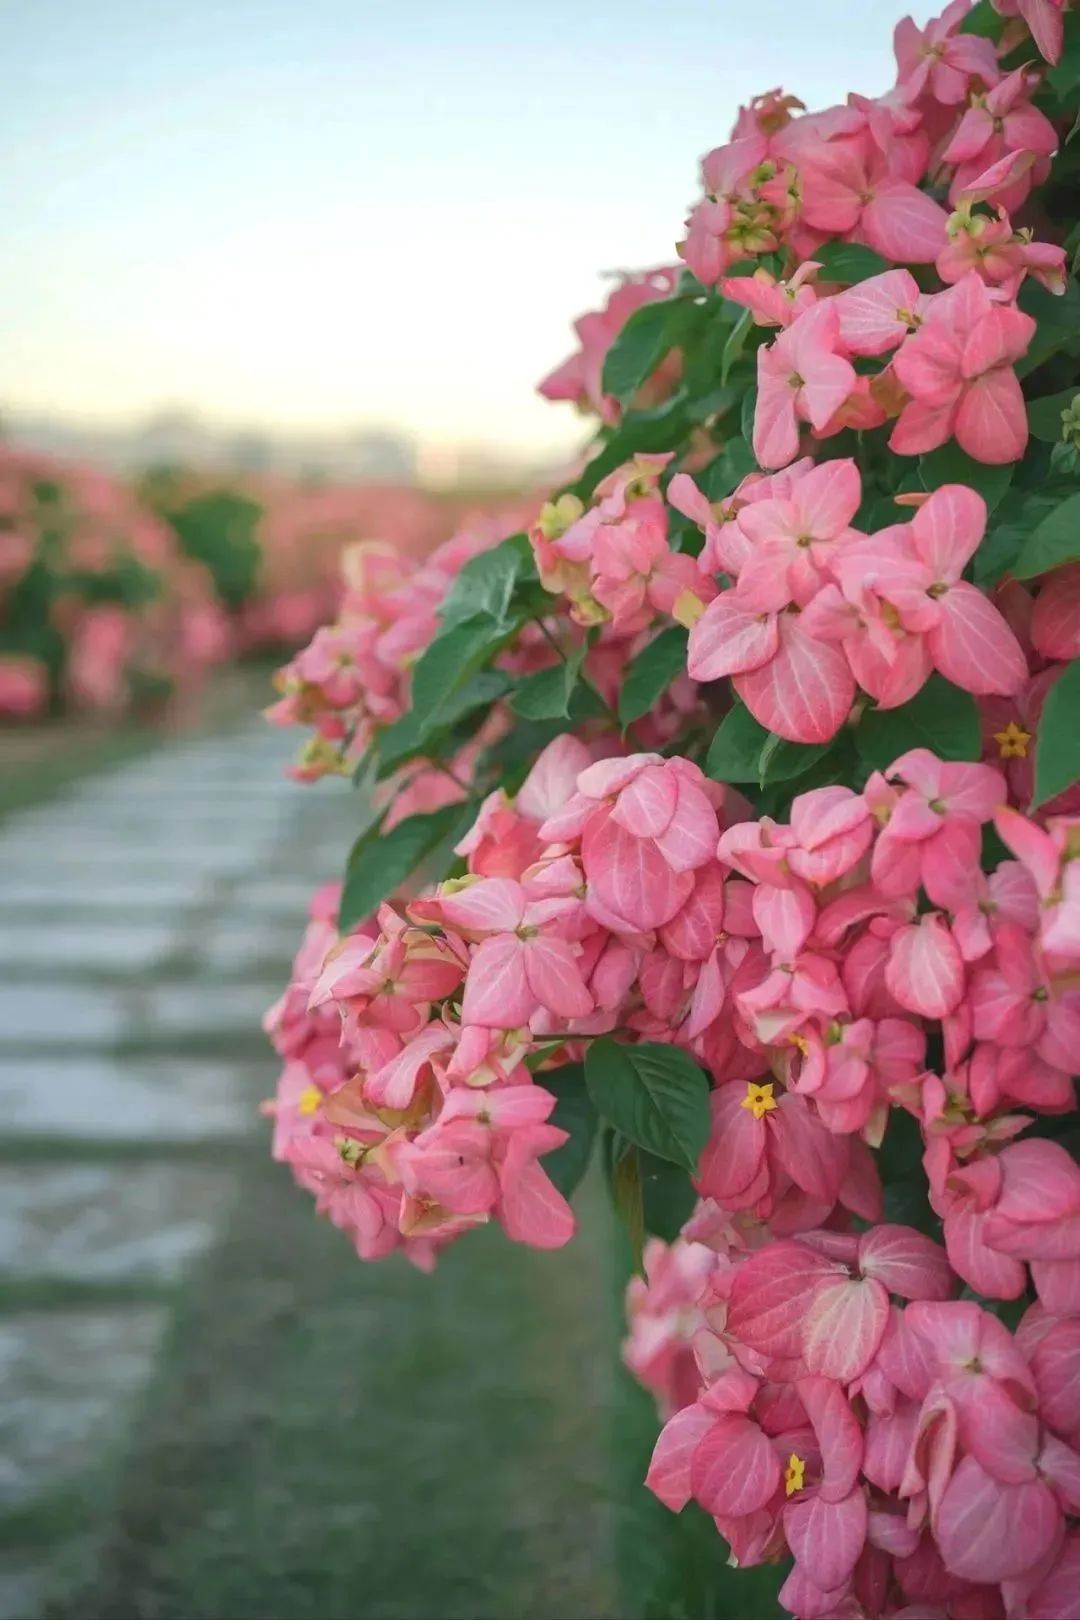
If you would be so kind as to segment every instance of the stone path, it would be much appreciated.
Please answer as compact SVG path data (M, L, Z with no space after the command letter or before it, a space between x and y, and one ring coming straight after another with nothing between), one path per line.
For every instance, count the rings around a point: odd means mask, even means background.
M39 1613L66 1566L77 1561L93 1513L87 1512L111 1459L127 1444L181 1284L228 1216L240 1156L265 1147L256 1104L272 1083L275 1065L257 1026L262 1011L281 987L313 886L339 869L354 808L347 793L297 788L281 775L293 740L254 721L239 732L181 742L78 785L42 808L13 816L0 834L0 1618L26 1620Z

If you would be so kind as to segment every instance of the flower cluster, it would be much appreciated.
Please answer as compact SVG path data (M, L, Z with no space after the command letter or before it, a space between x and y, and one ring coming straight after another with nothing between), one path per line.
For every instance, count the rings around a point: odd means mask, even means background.
M0 453L0 717L37 718L64 703L79 711L109 714L160 699L190 684L228 652L227 626L204 568L183 556L172 533L115 481L97 471L8 447Z
M786 1563L780 1601L800 1620L1072 1620L1080 1606L1080 1422L1080 1195L1073 1078L1080 1041L1080 758L1070 717L1080 694L1080 406L1077 399L1074 162L1065 147L1080 86L1067 8L1053 0L953 1L939 20L897 26L894 88L816 114L776 89L742 109L729 143L710 153L680 251L686 268L627 278L577 329L581 349L541 387L596 414L595 453L505 541L468 529L414 573L382 548L352 554L344 610L286 670L274 718L316 727L299 774L345 773L361 755L391 842L359 840L343 894L321 894L290 988L268 1025L285 1065L274 1103L275 1153L368 1259L401 1248L420 1264L482 1221L533 1247L560 1247L574 1232L569 1203L594 1137L643 1266L628 1287L627 1365L657 1398L664 1424L647 1482L676 1511L692 1499L713 1517L736 1565Z

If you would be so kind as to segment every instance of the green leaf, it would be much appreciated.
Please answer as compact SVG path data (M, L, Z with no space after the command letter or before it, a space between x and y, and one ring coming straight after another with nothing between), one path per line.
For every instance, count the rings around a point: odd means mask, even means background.
M360 837L350 853L339 914L339 929L345 931L371 915L382 901L396 891L447 836L460 825L463 833L475 813L475 806L456 803L431 813L408 817L383 836L381 832L382 819Z
M1069 410L1077 396L1076 385L1056 393L1027 401L1027 410L1029 426L1032 435L1043 442L1056 443L1063 439L1063 416Z
M1080 779L1080 725L1076 722L1080 711L1080 659L1074 659L1049 690L1043 708L1038 730L1035 758L1035 788L1033 805L1039 805L1065 791Z
M696 1194L689 1176L684 1169L639 1148L638 1155L645 1231L673 1243L696 1205Z
M859 754L872 769L883 770L911 748L926 747L945 760L978 760L981 753L981 728L979 712L974 698L935 673L910 702L891 710L870 710L864 714L854 733Z
M618 428L588 464L579 479L570 487L570 491L586 501L601 480L641 451L655 453L681 448L686 436L688 423L686 391L680 390L662 405L650 410L626 411Z
M569 1140L556 1150L544 1155L541 1166L563 1196L569 1198L587 1170L597 1129L597 1115L585 1086L583 1065L578 1063L535 1074L536 1083L556 1097L556 1105L547 1122L569 1132Z
M749 309L743 309L735 322L723 348L721 359L721 383L726 385L732 367L741 356L748 335L753 324L753 315Z
M715 780L726 782L758 782L759 768L763 749L772 734L758 723L742 703L735 705L724 719L714 735L706 761L706 773Z
M806 771L827 753L831 746L831 741L820 744L801 744L785 740L770 732L759 756L757 771L759 785L793 779Z
M670 316L672 305L667 301L659 301L640 308L629 318L605 357L602 373L602 390L622 403L630 399L653 372L673 345Z
M619 719L624 728L649 712L670 683L686 666L687 632L677 624L662 630L631 663L625 673L618 704Z
M1015 563L1013 573L1020 579L1031 578L1063 564L1080 558L1080 494L1076 494L1061 502L1042 519L1030 534Z
M1016 374L1023 379L1061 349L1073 355L1080 340L1080 288L1074 280L1068 279L1064 295L1053 294L1030 276L1021 287L1017 300L1019 307L1037 321L1037 329L1026 354L1015 366Z
M512 626L495 620L485 612L464 620L443 632L429 645L413 669L411 704L422 726L434 726L449 709L452 697L501 646L512 632Z
M520 679L510 699L511 707L523 718L536 721L569 717L571 700L578 682L584 658L588 649L587 643L583 641L567 653L564 660L549 668L535 672Z
M757 468L751 445L740 435L729 440L720 454L711 461L698 477L697 481L709 500L716 500L728 497L745 476Z
M434 716L424 717L412 709L381 732L377 741L378 778L383 779L409 760L431 749L432 742L478 708L487 708L506 692L511 684L510 678L501 671L481 671L456 690Z
M744 396L741 410L740 429L743 440L752 448L754 423L757 401L757 387L749 388Z
M883 257L868 247L856 243L830 242L814 252L813 257L822 267L819 273L819 280L841 282L852 284L882 273L892 267Z
M630 1263L633 1272L644 1277L643 1256L645 1224L639 1153L634 1144L618 1142L618 1138L612 1143L615 1154L610 1171L610 1188L616 1211L625 1229L630 1249Z
M607 1036L591 1043L585 1061L586 1084L597 1111L633 1143L692 1172L707 1141L710 1127L709 1083L705 1074L683 1050L657 1042L623 1046Z
M920 457L919 474L924 488L931 492L945 484L958 483L975 489L984 498L989 512L993 511L1007 492L1013 476L1014 464L990 465L979 462L970 457L953 440Z
M1060 62L1055 66L1051 67L1047 75L1048 82L1059 95L1066 96L1080 84L1080 14L1070 11L1064 17L1064 44Z
M462 567L440 609L444 629L480 614L486 613L500 623L507 615L515 586L520 579L536 577L531 548L526 534L518 534L508 538L492 549L469 559Z
M996 40L999 36L1003 26L1002 18L994 9L990 0L978 0L977 4L968 12L959 25L959 32L972 34Z

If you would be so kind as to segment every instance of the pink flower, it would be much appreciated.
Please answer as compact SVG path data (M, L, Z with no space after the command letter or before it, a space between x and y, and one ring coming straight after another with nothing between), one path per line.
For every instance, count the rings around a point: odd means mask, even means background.
M49 686L48 671L43 663L31 657L0 655L0 716L30 717L41 713L48 704Z
M1006 17L1020 17L1027 24L1036 45L1046 60L1053 64L1060 62L1064 40L1064 26L1063 15L1065 0L992 0L995 11Z
M880 894L890 897L914 894L921 886L934 903L954 910L970 898L979 869L982 829L1006 799L1005 781L997 770L981 764L945 763L925 749L914 749L893 763L885 774L885 780L900 791L894 798L877 775L868 784L865 795L873 813L885 822L874 847L871 876Z
M802 220L816 231L862 241L893 262L932 263L944 245L947 217L943 208L915 185L903 170L903 154L883 154L867 133L808 143L801 154L800 166L803 195ZM900 173L891 165L899 159Z
M672 920L694 889L693 873L714 856L718 832L717 816L699 769L683 759L663 760L660 755L638 754L625 759L602 761L579 775L577 792L563 811L545 822L540 835L552 841L581 836L581 857L588 885L587 908L598 921L622 931L646 931Z
M1058 245L1034 241L1030 229L1015 231L1004 208L997 208L996 217L972 213L970 208L962 208L950 217L948 227L949 240L936 261L937 272L947 284L954 284L974 270L989 287L999 289L1002 296L1010 300L1015 298L1025 275L1029 273L1055 294L1063 294L1066 286L1065 251Z
M957 165L950 189L950 200L955 204L969 186L995 162L1014 152L1030 152L1044 162L1030 167L1022 177L997 198L1003 208L1020 208L1033 184L1045 177L1049 157L1057 150L1058 138L1051 122L1031 103L1032 77L1025 66L1009 74L985 94L976 95L943 153L943 162Z
M826 581L834 554L848 541L858 536L850 526L862 499L861 479L855 462L849 458L822 463L797 482L786 499L765 499L746 506L738 521L752 548L737 580L741 599L760 610L777 611L791 603L804 607Z
M858 600L860 587L867 607L863 631L858 621L851 622L851 634L872 637L873 650L888 659L889 643L869 628L883 613L870 602L869 595L892 608L892 619L909 635L924 635L926 651L936 668L957 685L976 694L1017 692L1027 679L1027 664L1022 649L1001 614L976 587L963 579L963 571L986 530L986 506L980 495L963 485L944 485L922 502L909 528L883 531L842 554L835 567L846 597ZM819 626L811 614L811 629Z
M1073 563L1053 571L1044 578L1035 603L1031 621L1031 639L1036 652L1043 658L1067 661L1080 656L1080 563Z
M866 356L877 356L895 348L917 327L930 301L920 290L912 275L906 270L896 268L860 282L838 295L834 303L838 314L841 340L848 353Z
M508 1030L527 1025L541 1007L561 1018L580 1018L593 1011L593 1000L583 980L571 934L581 901L567 896L532 899L523 884L506 877L481 878L413 909L430 917L433 904L440 919L456 932L481 942L472 954L465 981L462 1014L463 1024Z
M1012 366L1026 351L1036 328L1032 319L1013 306L994 303L982 279L973 271L936 299L922 327L902 345L893 362L897 377L911 397L890 437L890 447L902 455L914 455L936 447L954 434L962 448L975 459L993 464L1014 461L1023 454L1028 438L1026 411L1020 386Z
M754 424L754 453L763 467L784 467L798 455L800 421L819 429L823 428L855 387L855 372L843 353L837 314L830 301L822 301L803 312L772 344L758 349L758 394Z
M1031 874L1041 901L1040 934L1044 949L1051 954L1080 955L1080 821L1076 818L1053 818L1044 830L1011 809L1002 808L995 817L995 826L1004 843Z
M941 16L920 29L909 16L897 23L894 35L894 48L899 74L899 86L909 101L925 95L950 107L965 99L972 78L992 86L1000 78L992 41L958 31L969 5L969 0L952 0Z

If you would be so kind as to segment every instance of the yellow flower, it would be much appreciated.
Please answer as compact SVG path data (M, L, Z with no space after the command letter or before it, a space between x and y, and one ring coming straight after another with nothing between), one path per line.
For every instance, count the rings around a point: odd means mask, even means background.
M787 1469L784 1478L786 1495L789 1497L804 1487L806 1462L793 1452L789 1458Z
M1017 758L1026 758L1032 734L1022 728L1014 721L1010 721L1004 729L994 734L994 739L999 747L999 754L1002 759Z
M778 1105L773 1095L773 1083L757 1084L747 1081L747 1093L741 1103L742 1107L752 1112L755 1119L761 1120L766 1113L776 1109Z

